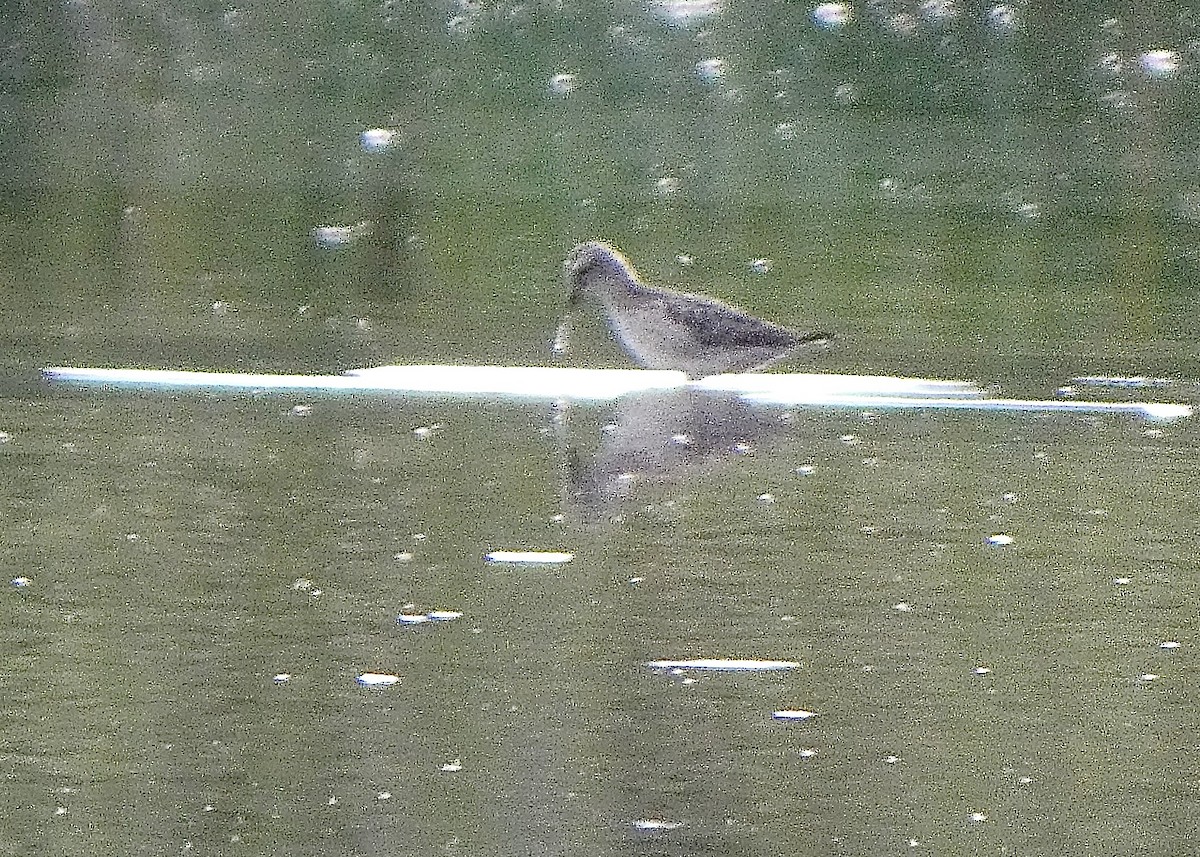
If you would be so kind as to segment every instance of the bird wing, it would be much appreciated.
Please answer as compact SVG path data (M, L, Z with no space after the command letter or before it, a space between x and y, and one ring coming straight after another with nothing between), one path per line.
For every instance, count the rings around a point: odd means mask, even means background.
M798 343L797 336L790 330L760 319L722 302L696 295L681 295L685 300L672 299L672 295L663 295L663 308L667 317L689 328L698 342L709 346L732 347L767 347L776 348L789 346Z

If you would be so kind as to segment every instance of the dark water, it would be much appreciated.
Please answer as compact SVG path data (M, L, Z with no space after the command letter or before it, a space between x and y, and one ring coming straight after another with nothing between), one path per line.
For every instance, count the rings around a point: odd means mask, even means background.
M0 854L454 854L1186 853L1196 838L1195 640L1197 427L1120 417L860 411L763 412L704 420L660 403L572 411L565 433L545 406L435 400L70 393L35 384L36 366L93 365L316 373L389 362L546 365L562 305L559 262L578 240L609 239L653 282L715 294L789 325L834 329L839 339L789 368L972 379L1006 394L1049 398L1075 375L1146 375L1164 383L1132 391L1080 389L1080 395L1197 402L1197 15L1186 3L1137 8L869 4L842 9L769 2L749 6L394 3L132 4L94 0L0 12L0 326L7 377L0 406L5 649ZM644 463L647 479L620 482L635 438L610 424L710 435L725 452ZM754 657L798 664L779 672L655 672L647 661ZM628 365L595 324L578 320L574 365ZM487 564L492 550L569 551L565 565ZM313 228L351 227L345 247L318 247ZM396 617L440 609L462 617L406 627ZM394 133L381 152L362 147L368 128ZM359 687L366 672L399 676L392 687Z

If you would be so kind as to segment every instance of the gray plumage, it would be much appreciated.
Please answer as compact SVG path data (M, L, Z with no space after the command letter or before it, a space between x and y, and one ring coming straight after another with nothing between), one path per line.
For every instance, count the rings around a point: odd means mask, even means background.
M587 296L599 302L615 335L629 355L646 368L684 371L692 377L757 370L777 362L802 344L830 339L826 333L802 334L757 318L736 307L708 297L648 286L639 281L633 268L617 250L601 242L586 242L575 247L564 262L564 274L572 306Z

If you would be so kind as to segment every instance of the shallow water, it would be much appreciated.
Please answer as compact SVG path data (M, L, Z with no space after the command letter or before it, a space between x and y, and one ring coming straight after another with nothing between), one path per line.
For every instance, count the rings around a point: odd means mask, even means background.
M701 853L1184 853L1195 837L1195 622L1196 420L1155 424L1124 416L756 409L692 410L658 402L570 409L438 399L63 392L34 382L39 365L98 365L321 373L388 362L547 365L562 306L559 260L580 239L612 240L652 282L714 294L786 324L834 329L839 339L787 368L970 379L999 394L1051 398L1077 375L1163 378L1150 388L1079 387L1079 396L1197 402L1193 21L1184 7L1115 21L1072 7L1050 17L1016 6L856 7L840 29L837 9L673 3L596 7L358 4L210 9L91 2L28 18L9 11L0 249L5 381L0 419L4 476L6 767L0 853ZM576 320L570 365L627 366L592 319ZM488 561L495 551L571 554L566 562ZM632 458L646 437L666 439L668 456ZM748 660L793 662L790 669L746 670Z

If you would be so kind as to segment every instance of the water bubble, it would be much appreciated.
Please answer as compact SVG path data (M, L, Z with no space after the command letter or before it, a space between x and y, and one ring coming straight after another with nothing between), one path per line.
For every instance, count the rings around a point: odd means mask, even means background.
M669 24L682 27L691 27L721 12L722 4L719 0L654 0L649 5L650 12L656 17Z
M782 140L789 141L796 139L798 135L799 131L797 124L792 122L784 122L777 124L774 130L777 137Z
M280 673L272 676L272 681L277 684L281 684L286 683L291 680L291 674L287 673Z
M833 91L834 100L839 104L843 106L852 106L858 103L859 99L858 90L854 84L848 83L843 83L836 86Z
M986 538L985 543L991 546L1007 546L1014 543L1014 539L1011 535L1005 534L995 534Z
M808 476L813 475L816 471L816 465L806 464L795 468L795 473L800 476Z
M577 79L576 75L568 73L560 73L551 77L548 83L548 89L551 94L558 97L564 97L568 95L577 88Z
M918 27L918 23L917 19L913 14L906 12L900 12L887 18L884 23L885 29L892 35L904 38L911 37L916 34Z
M455 773L461 771L463 767L461 760L456 758L456 759L450 761L439 766L439 771L444 772Z
M1097 61L1097 69L1103 74L1110 77L1117 77L1124 71L1124 63L1120 55L1114 52L1103 54Z
M574 558L574 554L567 552L543 551L493 551L484 556L485 561L495 564L519 564L528 565L551 564L561 564L569 562Z
M853 19L853 11L849 4L836 2L819 3L813 10L811 16L813 22L818 28L829 31L835 31L847 25Z
M14 578L10 581L11 585L17 588L21 588L28 587L32 582L29 577L21 576Z
M360 133L360 146L364 151L374 154L386 151L396 142L397 136L395 130L384 128L375 128L365 130Z
M695 73L697 77L702 83L710 85L714 84L721 80L724 76L726 71L726 63L721 58L709 58L698 61L695 66Z
M361 238L372 233L372 224L368 221L362 221L358 223L348 226L325 225L313 227L311 234L314 244L323 249L341 249L350 245Z
M1040 205L1036 202L1021 202L1014 205L1013 212L1016 216L1024 220L1032 220L1040 217Z
M310 416L313 410L313 406L306 404L297 404L290 409L289 414L295 417L305 417Z
M447 22L447 32L453 36L463 36L468 34L475 26L474 16L470 15L456 15L449 18Z
M749 264L750 269L755 273L760 274L765 274L770 273L773 268L773 261L768 258L758 258L751 261Z
M919 14L926 20L932 23L941 24L956 18L959 14L959 10L956 0L924 0L918 8Z
M976 811L969 814L968 819L974 823L979 823L987 821L988 817L985 813Z
M900 602L892 606L892 608L895 612L906 613L912 612L914 608L909 602Z
M397 684L400 680L398 676L390 674L368 672L360 674L356 677L356 681L360 686L369 687L389 687Z
M684 827L684 823L654 819L642 819L631 822L632 826L635 830L650 832L663 832L675 830Z
M1180 57L1178 53L1172 50L1164 49L1154 49L1142 53L1138 58L1139 65L1146 76L1152 79L1170 79L1175 77L1179 72L1181 65Z
M646 667L658 671L669 671L676 674L686 670L747 672L778 671L789 670L799 667L798 662L786 661L745 659L699 658L684 660L660 660L647 662Z
M985 15L985 21L988 27L995 35L1003 37L1010 36L1020 28L1020 19L1018 11L1014 6L1006 4L999 4L988 9Z
M675 257L677 264L683 267L689 267L694 265L694 257L688 254L680 254Z
M679 191L681 184L678 178L670 176L664 176L657 181L655 187L656 194L661 197L668 197L674 195Z
M1180 642L1172 640L1164 641L1159 644L1159 648L1165 650L1173 650L1181 648L1182 644Z
M1118 89L1113 89L1102 94L1099 99L1101 105L1106 108L1119 111L1126 110L1134 106L1134 99L1132 93L1126 90Z

